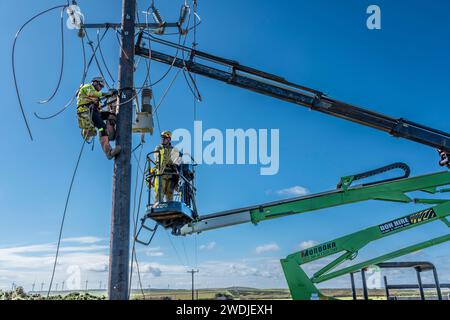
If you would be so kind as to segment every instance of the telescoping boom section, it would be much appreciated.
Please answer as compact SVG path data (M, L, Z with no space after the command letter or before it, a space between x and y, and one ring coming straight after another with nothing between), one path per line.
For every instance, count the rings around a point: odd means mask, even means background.
M450 163L450 134L442 131L401 118L395 118L352 105L329 97L323 92L290 82L281 77L242 65L238 62L216 56L157 38L143 31L139 36L135 49L136 55L151 59L155 61L186 70L190 73L196 74L275 98L306 107L313 110L380 130L394 136L403 138L438 149L441 158L439 164L447 167ZM143 40L160 43L165 46L177 48L177 52L182 52L181 58L146 48Z
M414 177L404 178L391 181L387 181L365 185L351 186L354 176L341 177L340 188L336 190L294 198L249 207L221 212L202 216L184 225L178 230L174 230L174 234L185 235L192 234L214 229L245 223L252 223L256 224L263 221L314 211L322 209L370 200L389 201L405 203L410 203L418 200L407 195L409 192L420 191L430 194L442 192L437 188L443 186L450 185L450 172L440 172Z

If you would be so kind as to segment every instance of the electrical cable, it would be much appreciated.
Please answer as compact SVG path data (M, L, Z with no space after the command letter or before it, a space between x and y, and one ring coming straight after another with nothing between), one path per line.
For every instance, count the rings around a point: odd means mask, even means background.
M52 274L49 287L47 294L47 299L50 295L53 282L58 259L63 229L64 225L68 206L73 186L76 175L80 162L86 142L87 141L83 139L83 141L81 149L79 153L77 161L72 177L70 184L69 190L66 199L65 206L61 223L60 228L57 247L53 268Z
M83 85L86 79L89 70L93 61L94 57L92 54L91 57L88 63L86 61L86 51L85 47L84 38L81 38L83 54L84 68L84 69L80 85L80 87ZM78 93L78 89L77 89L74 95L68 103L60 110L54 114L49 116L45 117L39 115L35 112L34 114L38 119L43 120L48 120L54 118L64 112L76 98ZM100 43L97 43L96 49L97 51L99 45L106 35L108 31L107 28L100 39Z
M114 87L115 83L116 82L109 69L104 56L103 53L102 47L100 45L99 47L99 51L102 62L103 63L108 74L113 83L113 86L111 87ZM100 33L98 29L97 32L97 43L101 42L100 41L99 35Z
M192 46L193 50L196 50L198 44L197 41L197 26L195 20L197 16L199 20L200 19L197 13L198 8L198 4L197 0L193 0L194 12L194 27L193 42ZM195 266L198 271L198 247L197 238L198 234L196 233L195 232L194 239L194 245L195 251L194 249L195 257ZM194 106L194 122L197 121L197 100L194 96L193 102ZM192 181L194 189L196 188L196 178ZM197 78L196 74L194 74L194 85L196 82L196 78ZM195 60L195 55L193 58L194 62Z
M59 90L62 80L64 71L65 59L65 50L64 29L64 13L67 6L65 6L61 11L61 20L60 24L61 30L61 63L59 77L56 88L55 89L49 98L39 101L40 104L46 104L52 100L56 95Z
M54 10L66 7L68 5L60 5L48 9L41 12L37 14L24 23L18 31L15 36L12 49L12 67L14 83L19 105L22 115L24 121L28 131L31 141L33 141L33 137L31 129L27 118L24 109L17 81L16 71L15 64L15 51L18 38L21 33L26 26L33 21L39 17L45 14Z
M196 99L200 102L202 100L201 95L195 82L195 81L186 65L185 53L186 52L182 51L182 59L184 67L183 68L183 75L189 88L195 99ZM195 89L195 93L186 75L186 70L190 78ZM187 24L188 28L189 27L191 19L191 14L189 10L189 16ZM187 37L186 35L184 43L183 41L183 47L185 47ZM196 33L196 27L194 30L195 30ZM194 23L195 25L195 20Z
M140 191L138 206L137 213L136 210L136 204L137 190L139 178L139 171L141 158L142 156L143 146L141 143L141 147L138 159L137 159L137 166L135 186L134 190L133 203L133 212L132 212L134 227L133 236L132 257L130 275L129 284L130 284L129 288L128 297L130 297L131 293L132 282L133 272L133 265L134 265L133 261L135 258L138 273L139 281L143 297L145 300L145 295L142 288L142 283L141 283L139 267L135 247L136 242L137 228L139 216L140 206L142 199L142 195L145 178L145 174L143 172L143 176ZM144 172L147 170L148 160L145 164Z
M168 238L171 245L175 253L179 263L181 264L179 265L186 265L182 260L179 255L178 251L174 245L170 236L168 233L168 232L165 228L165 233Z
M93 46L94 42L91 41L89 37L87 30L86 32L86 37L88 41L88 45L89 45L92 51L94 59L96 63L98 70L100 73L105 82L105 83L109 90L110 89L112 88L109 84L105 77L102 69L96 55L96 51ZM106 27L106 30L110 29L108 28L110 27ZM100 44L99 43L98 48L100 48Z

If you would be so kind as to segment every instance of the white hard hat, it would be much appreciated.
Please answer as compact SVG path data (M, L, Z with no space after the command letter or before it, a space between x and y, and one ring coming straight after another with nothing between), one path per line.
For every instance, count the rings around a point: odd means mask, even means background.
M103 86L105 86L105 82L103 78L104 77L94 77L92 80L92 82L97 82L101 84Z

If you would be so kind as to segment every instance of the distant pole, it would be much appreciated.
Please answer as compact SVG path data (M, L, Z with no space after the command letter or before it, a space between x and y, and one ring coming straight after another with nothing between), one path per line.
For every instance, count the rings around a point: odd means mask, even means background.
M363 268L362 270L361 268L361 273L363 286L364 300L369 300L368 290L367 285L366 277L365 273L367 269Z
M63 281L62 284L62 291L64 291L65 281Z
M191 273L192 279L192 300L195 300L194 293L195 293L194 282L194 274L199 272L199 270L195 270L193 269L189 271L186 272Z
M32 285L32 289L31 292L34 292L36 282L35 284L35 281Z
M109 267L109 283L108 294L110 300L128 300L129 276L129 256L130 234L130 209L131 187L131 158L132 136L133 103L134 71L134 55L136 0L123 0L122 7L122 28L119 73L119 92L121 105L117 118L117 134L116 141L123 149L115 161L113 180L112 205L111 240Z
M57 293L58 289L59 283L56 283L55 290Z
M42 281L41 286L41 290L40 291L42 292L44 287L44 283Z
M102 281L99 281L99 288L101 291L102 287Z
M88 290L88 280L86 280L85 283L85 292L89 291Z

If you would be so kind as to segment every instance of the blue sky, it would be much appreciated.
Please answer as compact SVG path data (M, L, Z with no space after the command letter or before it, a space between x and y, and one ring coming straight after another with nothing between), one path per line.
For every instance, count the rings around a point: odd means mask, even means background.
M450 4L444 0L437 0L432 7L423 1L304 0L300 1L229 1L215 2L199 0L199 13L203 20L198 32L199 49L282 76L291 81L324 91L333 98L448 131L450 68L448 60L450 28ZM1 78L4 122L0 132L5 141L0 164L0 271L0 286L7 287L14 281L29 287L34 280L49 283L51 261L67 190L81 143L74 107L48 122L35 119L33 112L48 115L60 109L78 87L83 67L80 42L75 32L66 30L66 65L62 87L54 101L47 105L37 105L37 101L48 96L57 82L60 57L59 40L59 12L54 12L38 20L24 31L17 45L17 73L24 103L36 140L30 143L18 108L10 64L12 43L16 30L36 12L64 2L51 0L33 1L18 0L0 2L1 28L0 58L3 72ZM278 191L300 186L312 193L333 189L339 177L400 161L408 163L414 175L440 171L436 150L408 141L395 139L381 132L204 78L198 78L198 85L204 100L198 107L197 117L206 128L280 129L280 172L274 176L260 176L259 166L200 166L197 178L197 201L202 214L270 201L291 196ZM388 203L369 202L261 223L258 227L244 225L185 238L170 238L163 232L159 233L150 249L139 247L139 257L146 271L143 281L153 287L189 287L190 275L185 272L189 267L199 267L198 284L209 287L239 285L259 287L287 287L277 260L297 250L302 243L322 242L410 213L421 207ZM112 162L107 162L97 144L94 151L86 150L75 182L64 232L66 250L55 280L64 281L68 265L86 263L80 276L94 283L108 278L105 270L110 223ZM193 98L183 78L179 76L158 113L162 129L193 128ZM371 245L362 257L377 255L448 232L442 224L434 224ZM120 19L120 1L80 1L78 1L88 22L114 22ZM448 243L407 258L435 261L443 283L450 281ZM115 79L119 51L115 37L111 32L104 40L103 51ZM382 30L371 31L366 28L367 6L376 3L382 9ZM155 1L168 22L177 19L181 0ZM173 71L170 76L154 88L158 101L174 75ZM158 79L168 67L152 63L152 79ZM145 152L151 151L160 139L148 136ZM328 286L349 286L347 277L329 282ZM144 79L145 67L142 61L135 80L138 84ZM149 1L139 1L140 11L145 10ZM88 77L99 74L94 65ZM189 46L192 42L192 33L186 41Z

